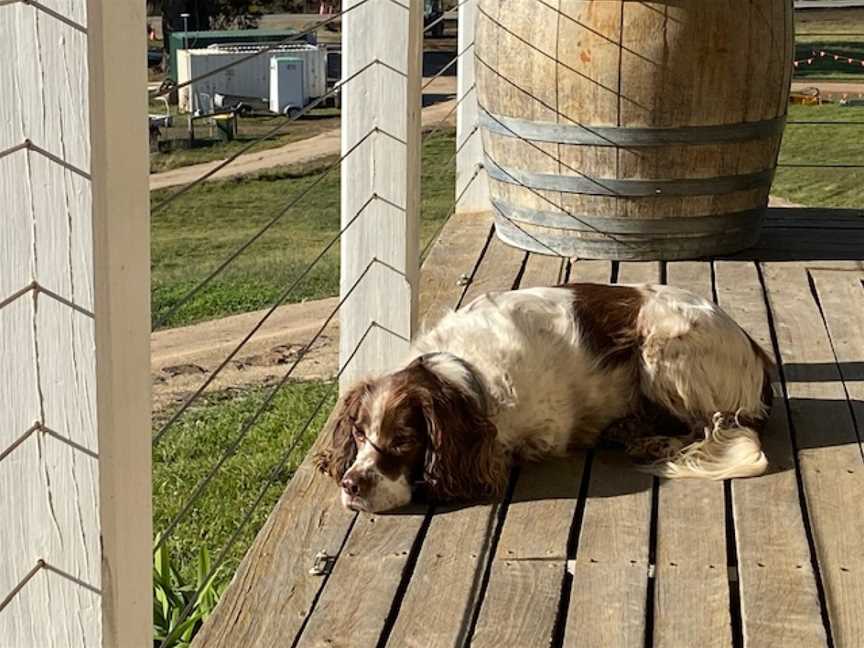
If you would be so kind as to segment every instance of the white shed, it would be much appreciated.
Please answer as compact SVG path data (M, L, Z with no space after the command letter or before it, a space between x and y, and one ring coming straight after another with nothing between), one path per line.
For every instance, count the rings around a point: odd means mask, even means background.
M249 56L267 47L259 44L212 46L206 49L178 50L178 83L182 85L192 79L198 78L209 73L214 73L179 90L179 106L182 111L192 112L200 107L199 98L206 94L212 99L218 94L254 98L269 103L270 85L270 58L289 56L303 61L304 95L311 101L326 94L326 50L313 45L297 43L282 45L258 56Z

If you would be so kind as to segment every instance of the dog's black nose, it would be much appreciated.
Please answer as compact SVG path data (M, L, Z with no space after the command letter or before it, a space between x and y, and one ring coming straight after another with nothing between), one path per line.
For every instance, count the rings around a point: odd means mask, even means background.
M358 479L353 476L346 474L343 478L341 482L341 486L349 495L354 496L358 496L360 492L360 484Z

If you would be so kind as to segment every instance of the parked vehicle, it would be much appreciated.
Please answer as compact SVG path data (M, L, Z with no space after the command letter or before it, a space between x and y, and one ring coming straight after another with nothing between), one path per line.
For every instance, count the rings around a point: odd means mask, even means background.
M161 48L157 47L148 47L147 58L148 68L155 68L161 66L163 58L163 53Z

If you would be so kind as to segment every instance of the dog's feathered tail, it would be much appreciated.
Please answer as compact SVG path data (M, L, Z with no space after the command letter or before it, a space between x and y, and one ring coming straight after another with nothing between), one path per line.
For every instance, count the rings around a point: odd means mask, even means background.
M724 415L717 413L713 429L707 432L705 439L687 445L668 458L642 466L643 470L655 475L667 478L695 478L715 480L757 476L764 473L768 465L767 459L761 447L758 432L751 427L738 424L729 425Z
M769 365L764 372L762 395L762 408L757 412L746 414L739 412L733 414L718 412L714 414L711 428L706 428L705 438L691 443L670 452L670 456L643 466L644 471L666 478L697 478L715 480L759 476L767 470L768 461L763 451L759 434L765 427L773 399Z

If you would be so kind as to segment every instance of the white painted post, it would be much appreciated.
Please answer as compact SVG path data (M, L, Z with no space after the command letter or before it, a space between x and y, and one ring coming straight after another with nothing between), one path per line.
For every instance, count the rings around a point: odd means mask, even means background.
M477 5L477 0L467 0L458 7L458 44L457 51L462 53L458 65L457 92L457 135L456 140L459 150L456 161L456 195L458 202L456 212L461 213L488 211L492 210L489 196L487 174L482 168L483 158L481 135L478 130L479 109L477 100L475 84L475 65L474 48Z
M347 80L342 90L342 154L351 152L342 164L341 219L343 228L348 227L341 239L341 293L344 303L340 311L340 361L343 366L351 359L341 379L342 387L362 376L390 368L404 356L415 328L419 266L419 246L421 98L423 2L419 0L370 0L343 16L343 80ZM342 10L349 10L361 0L346 0Z
M20 647L73 646L134 647L152 645L152 541L150 491L149 241L145 31L145 3L135 0L67 0L0 3L0 83L5 99L0 102L0 548L0 645Z

